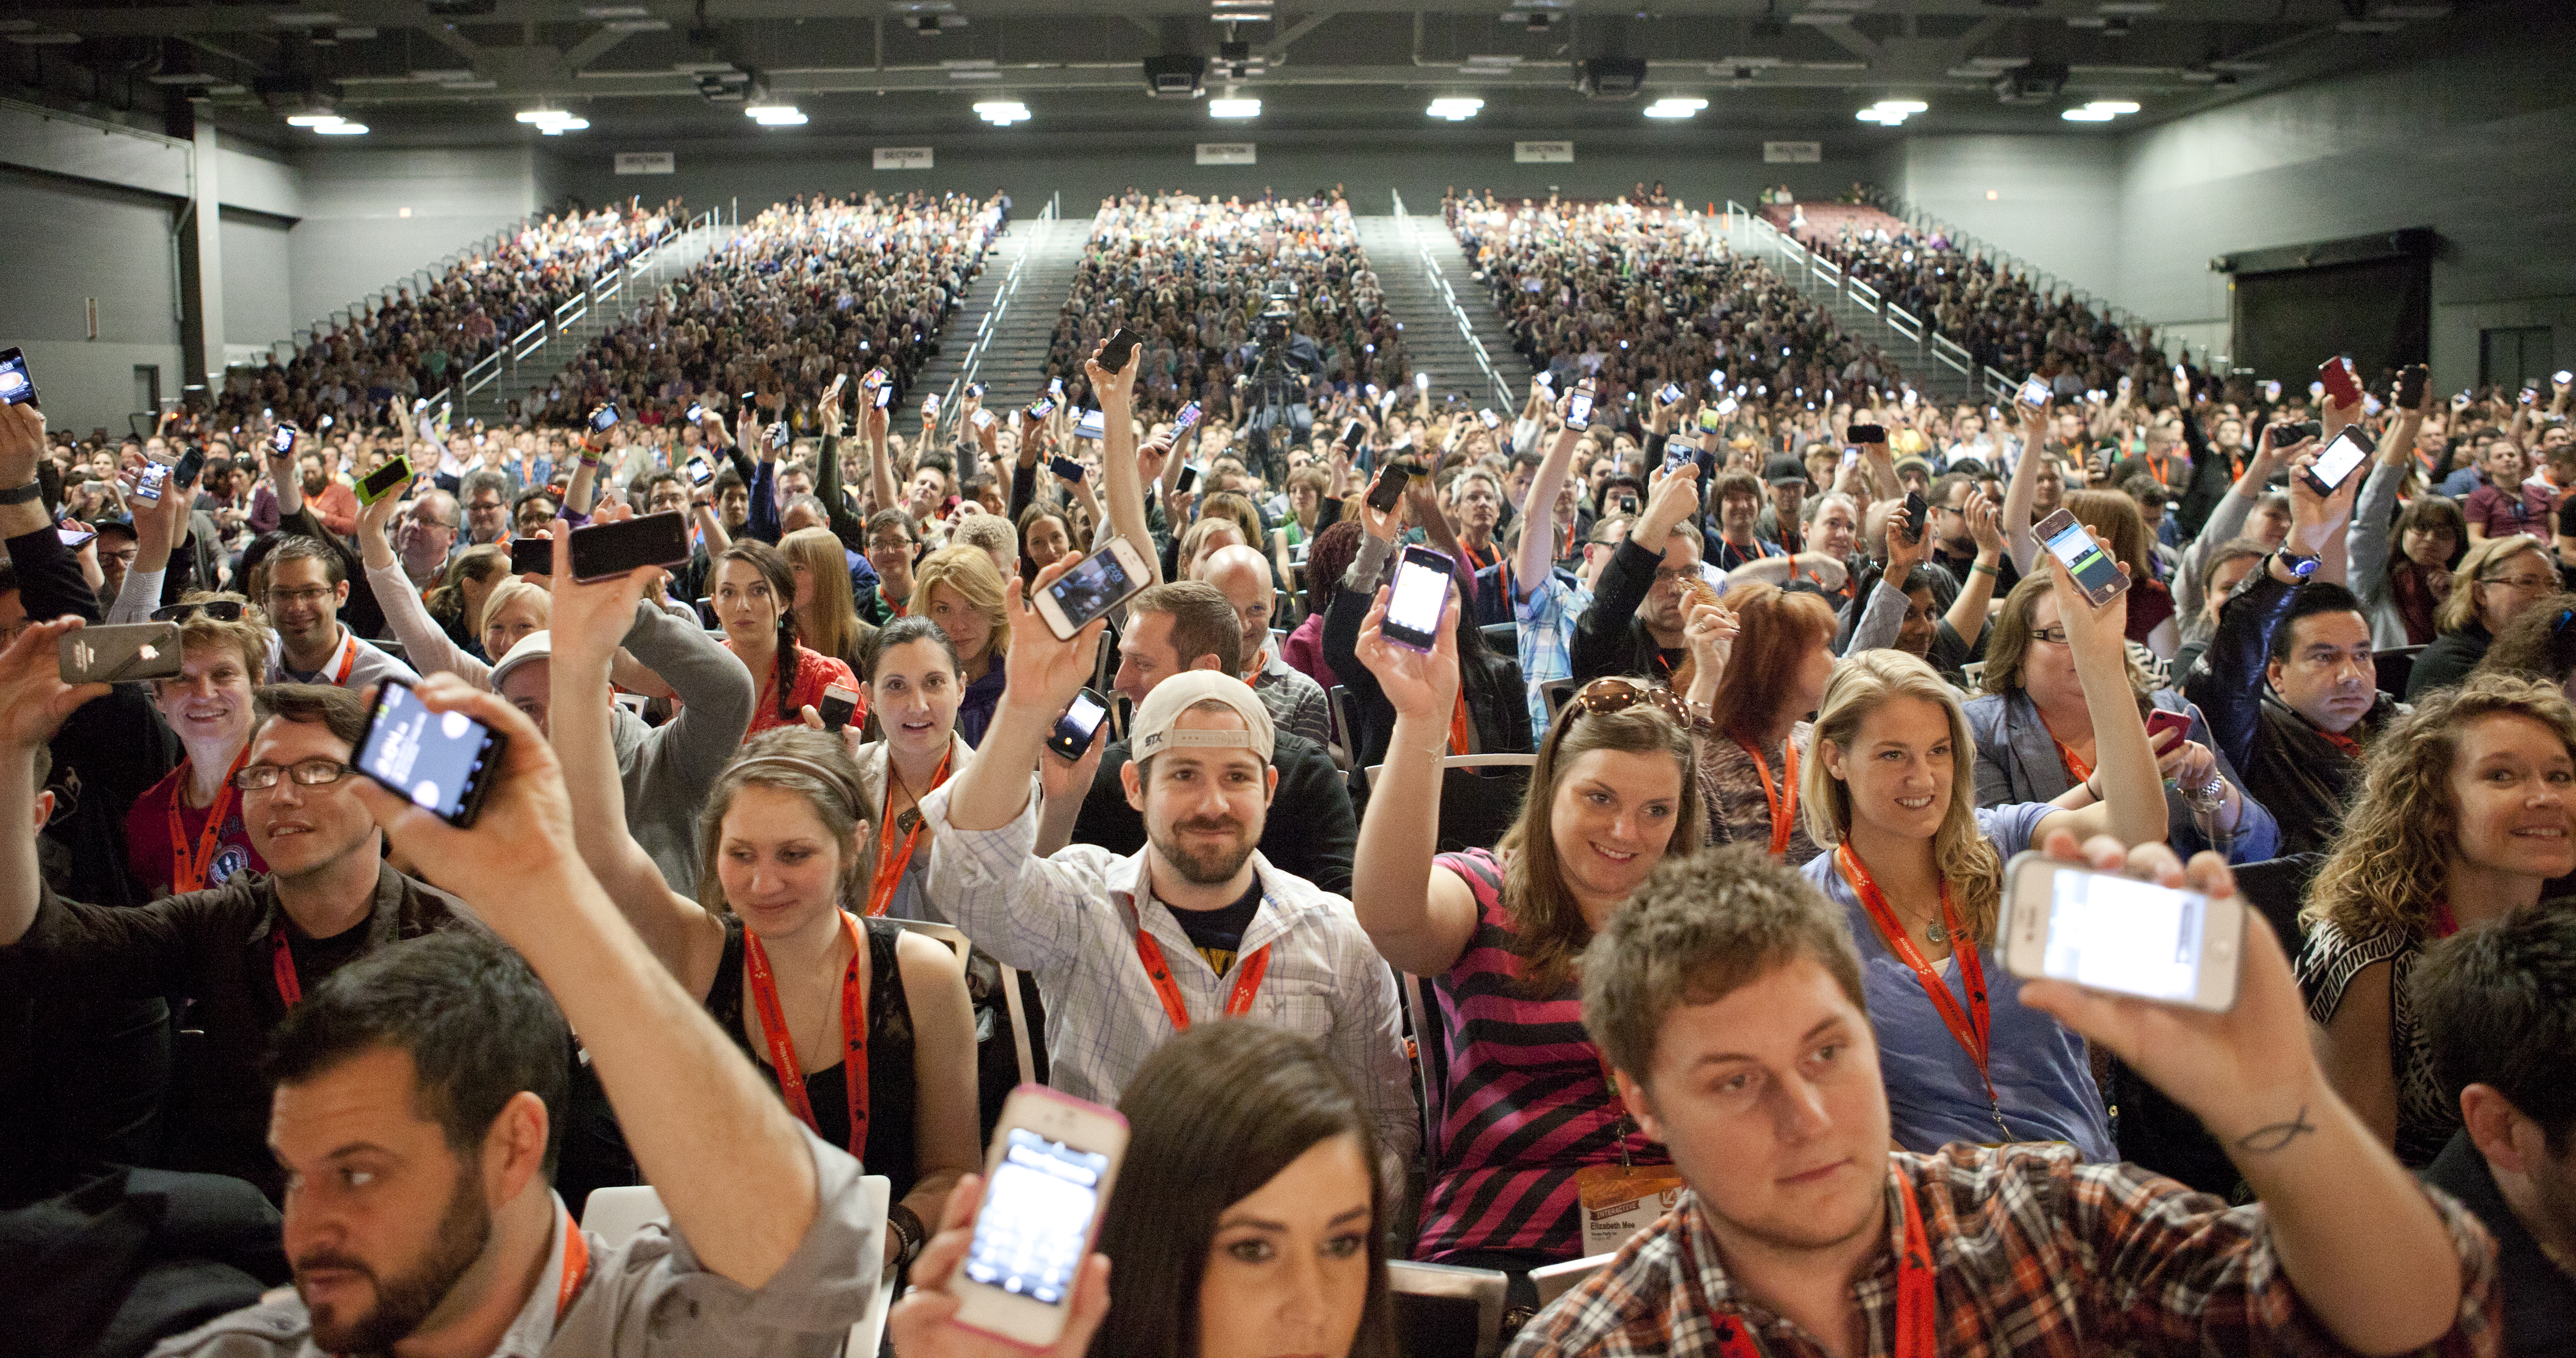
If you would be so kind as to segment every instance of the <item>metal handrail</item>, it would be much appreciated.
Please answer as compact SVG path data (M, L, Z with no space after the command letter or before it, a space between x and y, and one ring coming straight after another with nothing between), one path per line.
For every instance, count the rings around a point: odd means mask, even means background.
M1499 406L1510 409L1514 402L1513 392L1496 371L1485 347L1475 333L1472 320L1462 306L1440 267L1430 245L1416 228L1398 191L1392 195L1394 217L1400 234L1415 245L1422 268L1438 292L1478 366L1484 374Z
M976 335L942 397L940 426L956 422L958 437L964 437L962 405L956 399L957 393L979 376L981 361L1000 331L1000 321L1015 299L1027 260L1030 242L1024 240L997 289L994 303L980 320ZM1033 221L1041 223L1057 220L1057 200L1053 196Z

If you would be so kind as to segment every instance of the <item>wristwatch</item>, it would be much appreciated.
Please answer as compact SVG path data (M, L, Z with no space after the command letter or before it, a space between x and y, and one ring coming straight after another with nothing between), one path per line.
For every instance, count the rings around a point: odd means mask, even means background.
M2283 566L2303 581L2311 578L2322 562L2319 556L2301 556L2284 547L2276 552L2276 556Z

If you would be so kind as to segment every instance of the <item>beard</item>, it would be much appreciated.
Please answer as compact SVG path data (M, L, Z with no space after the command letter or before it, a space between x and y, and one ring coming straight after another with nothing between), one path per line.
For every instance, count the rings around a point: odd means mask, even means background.
M346 1268L367 1277L376 1300L374 1306L361 1314L345 1315L334 1305L310 1312L312 1343L325 1353L382 1353L412 1334L446 1297L460 1277L481 1255L491 1238L492 1216L479 1191L478 1163L462 1166L429 1248L416 1266L387 1280L378 1277L373 1269L355 1258L323 1250L296 1261L297 1272L319 1267Z
M1231 882L1257 847L1257 834L1248 833L1241 822L1229 819L1222 821L1188 821L1158 829L1149 826L1149 839L1159 855L1179 872L1184 881L1197 886L1219 886ZM1209 830L1230 829L1235 833L1232 842L1196 849L1186 848L1179 842L1179 833L1186 830Z

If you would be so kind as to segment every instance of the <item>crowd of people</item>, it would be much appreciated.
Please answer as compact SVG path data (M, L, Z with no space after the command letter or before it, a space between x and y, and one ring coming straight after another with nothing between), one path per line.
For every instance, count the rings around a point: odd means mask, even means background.
M254 417L290 420L309 428L369 417L389 401L413 402L448 389L468 368L538 323L550 323L555 310L626 259L677 229L677 204L646 208L638 199L589 211L569 210L532 220L484 251L454 262L436 281L417 293L403 283L389 297L358 302L347 320L320 329L286 362L228 368L223 392L206 418L207 429L234 429Z
M116 1241L123 1269L19 1270L37 1316L164 1339L163 1353L826 1351L892 1286L891 1344L909 1356L1000 1354L1001 1343L952 1323L1002 1097L1023 1076L1124 1114L1134 1136L1051 1354L1397 1353L1390 1258L1499 1273L1515 1358L1561 1353L2562 1352L2568 1344L2574 916L2548 903L2576 869L2576 593L2562 583L2570 389L2433 398L2410 372L2358 402L2144 385L2010 411L1938 406L1790 353L1786 403L1651 357L1560 369L1512 410L1321 383L1311 433L1270 458L1229 410L1176 424L1151 343L1111 370L1090 334L1048 409L900 402L903 287L946 288L965 256L848 240L931 206L803 204L671 298L654 334L779 334L567 393L526 427L446 428L392 399L322 430L255 418L155 500L139 485L191 438L96 449L49 437L38 404L0 405L0 1183L14 1228L84 1261L131 1212L219 1225ZM2004 968L2006 864L2022 855L2247 902L2233 1006L2207 1013L2024 978ZM469 825L415 806L352 765L389 685L507 737ZM1760 280L1641 217L1580 219L1674 249L1694 343L1770 346ZM69 682L64 661L103 625L175 624L176 671L141 683ZM1140 590L1067 636L1032 603L1120 539L1145 565ZM689 560L580 578L579 533L677 515ZM812 272L895 309L809 336L780 276ZM626 1240L581 1229L589 1191L653 1187L669 1219ZM1428 634L1388 621L1399 562L1451 582ZM1328 270L1339 204L1241 210L1312 247ZM2071 519L2126 586L2089 591L2048 542ZM2370 445L2367 467L2322 490L2309 475L2348 426ZM1238 261L1222 313L1267 297L1271 274ZM1541 1280L1581 1260L1584 1280L1542 1309Z

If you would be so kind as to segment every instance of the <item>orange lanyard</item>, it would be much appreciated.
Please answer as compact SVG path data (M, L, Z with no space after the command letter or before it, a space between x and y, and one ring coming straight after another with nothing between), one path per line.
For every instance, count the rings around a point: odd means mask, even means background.
M343 640L335 657L337 661L336 671L327 682L334 687L345 687L353 668L357 653L357 640L354 633L344 628ZM332 669L331 663L326 661L325 672Z
M923 827L916 804L914 823L902 838L899 849L893 845L892 836L895 818L892 806L897 780L892 752L888 749L887 782L884 809L880 819L877 862L866 906L866 915L879 918L887 912L893 895L913 855ZM929 790L936 791L948 779L954 746L944 755L934 774Z
M589 1248L585 1237L566 1210L559 1207L565 1238L563 1271L559 1288L555 1326L559 1328L567 1311L586 1281L590 1265Z
M1738 738L1737 743L1755 764L1769 809L1771 829L1769 853L1774 859L1783 857L1797 817L1799 756L1793 741L1784 744L1784 775L1777 791L1766 757L1753 745Z
M239 796L232 781L247 759L247 742L226 775L191 851L180 812L193 762L182 760L167 813L167 823L173 859L173 894L205 889L225 824Z
M1469 709L1465 702L1462 688L1454 702L1449 734L1450 753L1454 756L1465 756L1473 753L1474 729Z
M1941 912L1968 995L1968 1007L1964 1012L1937 969L1924 957L1894 913L1885 896L1847 842L1837 849L1837 864L1897 957L1914 972L1950 1033L1976 1065L1989 1097L1990 1108L2004 1141L2015 1140L2004 1121L1989 1071L1989 1007L1985 982L1974 939L1961 927L1945 879L1941 889Z
M1137 936L1137 948L1146 973L1176 1031L1188 1031L1191 1021L1176 982L1170 972L1159 944L1150 933L1140 927ZM1259 950L1240 959L1236 967L1236 978L1222 1012L1222 1018L1240 1017L1248 1013L1264 976L1272 946L1267 944Z
M2049 735L2071 780L2078 783L2088 783L2094 768L2062 740L2057 740L2043 713L2040 718L2044 729Z
M1927 1232L1910 1185L1902 1187L1899 1193L1905 1243L1896 1260L1898 1282L1892 1353L1895 1358L1935 1358L1938 1352L1935 1275ZM1722 1321L1715 1326L1722 1358L1766 1358L1765 1351L1739 1317L1732 1323Z
M284 1007L291 1009L301 998L300 983L291 953L285 925L282 921L274 927L271 935L273 971L276 986Z
M849 1121L849 1152L863 1160L869 1110L866 1007L861 978L867 946L856 917L843 910L839 916L853 950L842 985L841 1015L844 1044L844 1079ZM810 1128L819 1129L766 955L757 934L744 930L746 968L750 988L765 1035L780 1094L792 1113Z

